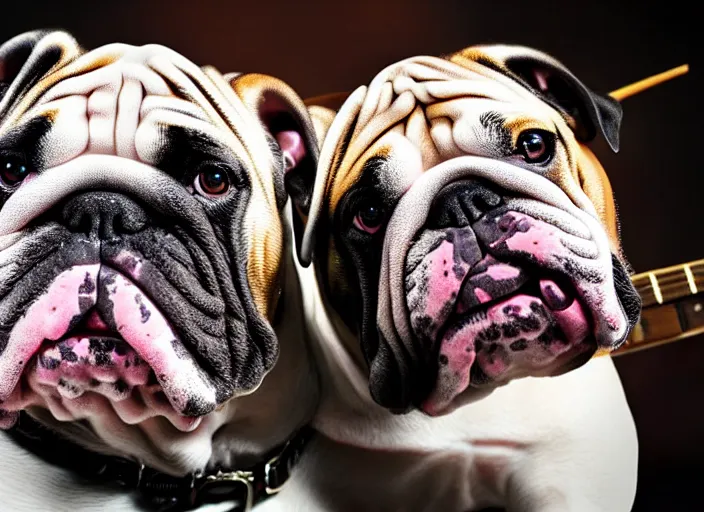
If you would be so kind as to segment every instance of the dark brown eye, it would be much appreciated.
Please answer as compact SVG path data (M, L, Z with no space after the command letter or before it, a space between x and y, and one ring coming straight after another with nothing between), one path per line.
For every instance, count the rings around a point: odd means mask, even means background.
M359 209L357 214L355 217L353 222L356 228L368 233L372 234L379 230L384 220L384 211L382 205L375 201L370 200L363 203Z
M6 186L15 186L24 180L30 173L31 169L22 156L13 154L7 154L3 155L0 155L0 179Z
M219 196L228 192L230 188L230 182L227 170L224 166L214 165L207 165L200 169L200 172L196 178L194 185L196 190L203 195L208 196Z
M551 160L554 154L554 136L549 132L542 130L527 130L519 135L517 144L516 153L522 157L527 163L538 164L544 164Z

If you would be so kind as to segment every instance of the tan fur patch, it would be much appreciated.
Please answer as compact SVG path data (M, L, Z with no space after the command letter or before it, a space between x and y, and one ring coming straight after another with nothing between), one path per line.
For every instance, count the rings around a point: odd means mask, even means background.
M577 167L581 187L592 202L602 223L605 227L611 243L613 252L617 254L621 251L616 208L612 188L606 172L592 151L585 145L579 144Z

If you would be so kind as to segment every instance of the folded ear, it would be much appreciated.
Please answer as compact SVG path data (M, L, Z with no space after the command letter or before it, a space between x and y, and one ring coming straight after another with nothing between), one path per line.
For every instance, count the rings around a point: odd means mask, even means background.
M541 97L564 115L579 140L585 142L593 140L598 132L602 133L612 149L617 152L619 148L619 131L622 118L622 109L619 103L611 97L599 95L590 90L561 63L549 55L534 49L520 46L504 45L488 45L468 48L452 57L468 58L493 68L516 79Z
M82 51L75 39L66 32L38 30L21 34L9 40L0 46L0 120L12 109L16 101L20 98L55 66L62 66L79 55Z
M312 105L307 108L312 121L319 144L322 144L333 121L337 111L323 106L316 105ZM312 195L312 189L305 191L310 195ZM308 201L310 201L310 197L307 197Z
M311 263L315 244L324 216L324 210L327 203L327 187L345 153L347 142L355 125L366 91L366 86L361 86L351 94L345 93L338 93L307 100L309 111L313 119L320 142L320 157L314 182L310 184L310 188L304 190L302 196L309 207L305 210L305 229L299 249L299 262L306 267Z
M333 93L310 98L305 100L306 105L314 126L319 145L322 146L328 131L337 113L348 97L349 93L344 92L342 93ZM312 189L309 191L312 196Z
M303 101L293 89L283 81L267 75L250 73L236 76L230 79L230 84L248 109L258 117L263 126L276 142L283 156L283 183L285 191L293 200L294 208L294 230L296 241L296 248L300 252L305 220L310 204L310 191L313 187L318 160L319 151L318 142L312 120Z

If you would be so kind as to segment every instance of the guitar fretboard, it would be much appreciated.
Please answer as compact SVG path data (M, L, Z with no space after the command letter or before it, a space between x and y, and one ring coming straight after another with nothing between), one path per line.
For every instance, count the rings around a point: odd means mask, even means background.
M634 329L626 344L612 354L616 356L690 337L704 332L704 259L639 274L632 276L632 280L643 301L643 308L640 322Z
M662 304L700 293L704 291L704 259L692 262L634 275L632 280L643 301L643 308Z

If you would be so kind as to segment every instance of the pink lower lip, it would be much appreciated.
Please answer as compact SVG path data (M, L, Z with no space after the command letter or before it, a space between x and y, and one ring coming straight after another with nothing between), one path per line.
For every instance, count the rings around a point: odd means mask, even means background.
M136 424L157 416L165 417L178 431L191 432L202 423L203 417L185 417L178 414L165 397L160 384L154 384L153 370L138 355L135 351L119 338L70 336L57 342L45 343L24 373L23 382L2 405L13 410L0 412L0 428L10 428L16 420L18 411L33 406L47 407L59 421L71 421L102 414L117 414L125 424ZM90 346L97 341L112 349L100 352ZM65 357L69 350L71 357Z
M38 297L21 320L13 327L5 350L0 357L0 420L0 427L6 427L13 422L17 411L32 405L46 406L65 420L79 418L89 413L84 407L97 411L106 409L99 404L108 402L124 420L131 423L142 417L152 417L155 411L168 419L180 430L192 430L198 426L201 418L183 416L176 411L186 411L190 400L195 400L207 411L210 404L215 407L214 389L190 354L178 346L180 342L159 310L132 281L111 269L98 265L74 267L60 274L45 293ZM104 274L107 285L105 301L109 302L116 330L110 327L97 309L98 278ZM114 341L121 348L96 355L95 349L101 341L109 344ZM127 400L123 393L115 392L114 385L134 390L134 401ZM29 394L23 392L23 385L18 385L21 378L34 383ZM82 314L84 318L68 331L75 318ZM160 382L156 387L148 381L148 374ZM155 393L169 400L151 399L150 393ZM135 371L135 359L142 362L141 369ZM151 410L144 410L144 403L151 405ZM85 312L86 303L92 308Z
M448 407L454 398L470 387L472 371L476 365L492 384L504 382L520 376L550 374L551 369L561 369L565 362L564 357L570 354L577 355L590 346L583 343L590 336L590 327L581 303L577 300L572 300L570 306L557 311L544 307L544 313L535 315L534 305L546 305L544 299L523 294L518 292L489 305L485 313L480 314L475 310L464 316L473 316L477 319L463 325L458 329L448 328L440 342L439 359L440 363L435 387L421 407L428 413L436 414ZM551 322L555 322L560 330L554 335L550 329ZM534 325L528 323L532 316Z

